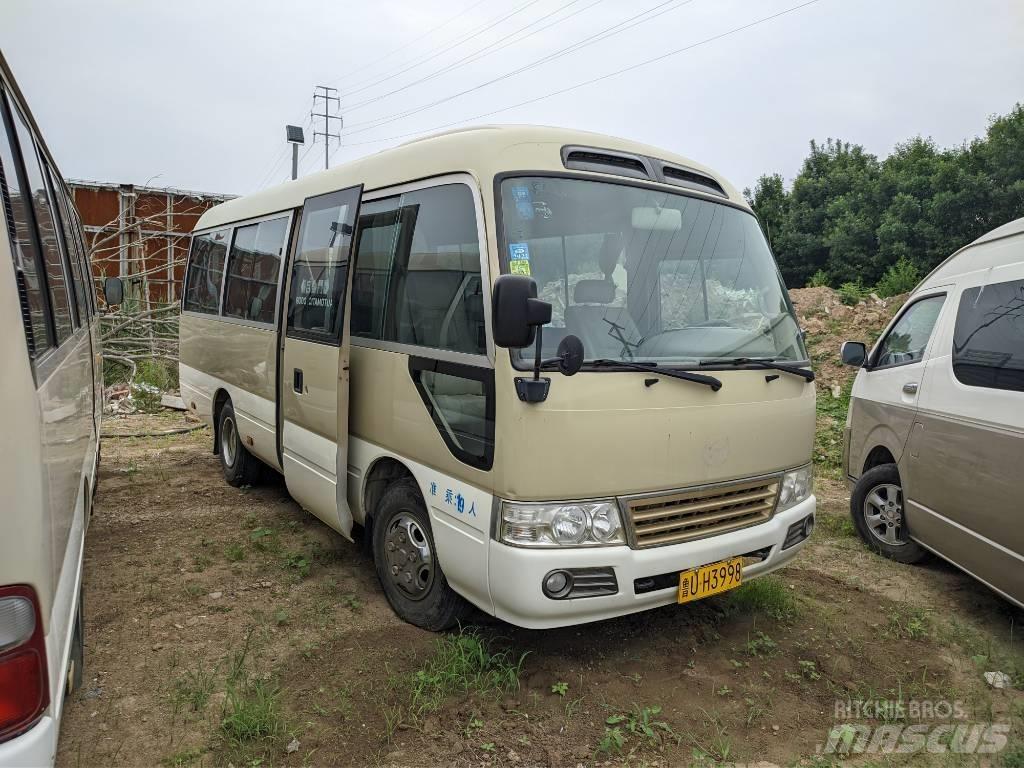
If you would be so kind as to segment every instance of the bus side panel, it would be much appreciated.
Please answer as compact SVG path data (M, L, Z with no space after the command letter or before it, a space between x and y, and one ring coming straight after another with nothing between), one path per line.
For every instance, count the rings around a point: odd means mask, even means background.
M248 450L272 467L280 469L277 453L276 434L276 345L278 334L273 330L254 327L184 312L180 318L180 361L179 374L182 398L186 406L208 424L213 425L214 396L219 389L227 390L236 413L242 442Z

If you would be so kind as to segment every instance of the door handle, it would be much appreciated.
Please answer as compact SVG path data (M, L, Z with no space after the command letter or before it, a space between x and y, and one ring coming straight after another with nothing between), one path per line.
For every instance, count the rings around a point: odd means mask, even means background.
M902 390L905 394L912 395L918 393L919 384L916 382L908 382L903 385Z
M301 394L303 391L303 370L296 368L293 371L293 390L297 393Z

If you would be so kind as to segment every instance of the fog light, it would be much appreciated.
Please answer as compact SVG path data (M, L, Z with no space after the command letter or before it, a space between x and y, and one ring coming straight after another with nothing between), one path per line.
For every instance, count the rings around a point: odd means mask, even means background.
M551 572L545 576L543 583L543 590L546 596L556 599L563 597L571 591L573 582L572 576L569 572L562 570L557 570Z
M787 549L805 540L810 536L815 524L813 513L802 520L790 525L788 529L782 545L783 550Z
M804 523L804 534L805 538L809 538L815 526L815 521L813 515L807 517Z

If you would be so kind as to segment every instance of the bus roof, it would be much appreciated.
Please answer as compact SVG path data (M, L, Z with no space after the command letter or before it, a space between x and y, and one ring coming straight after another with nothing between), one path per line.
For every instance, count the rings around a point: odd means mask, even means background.
M523 125L488 125L459 129L423 137L360 159L217 205L206 212L195 226L197 231L299 207L306 198L362 183L367 191L455 172L467 172L486 184L495 174L513 170L536 171L565 171L561 149L567 146L600 149L659 159L710 178L720 186L731 203L747 208L747 204L737 190L716 172L687 158L652 146L605 135L570 129ZM592 173L595 178L618 174L610 167L607 173ZM664 185L666 190L679 191L679 187ZM720 195L708 194L709 199L723 199Z
M959 275L979 270L1002 266L1007 263L1019 261L1018 255L1002 250L978 249L980 245L1024 234L1024 217L1011 221L986 233L958 250L933 269L921 282L914 291L927 289L943 283Z

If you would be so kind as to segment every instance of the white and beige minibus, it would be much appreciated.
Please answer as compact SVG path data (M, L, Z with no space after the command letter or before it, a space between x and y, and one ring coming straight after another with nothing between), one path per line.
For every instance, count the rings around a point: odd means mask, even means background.
M97 312L82 228L70 196L5 61L0 56L0 309L4 331L0 334L0 393L3 399L4 437L0 444L0 672L0 766L53 765L63 698L81 678L83 659L81 596L83 545L95 486L102 393Z
M214 448L232 485L252 483L265 463L281 473L297 502L347 538L360 526L390 604L405 620L433 630L453 625L469 604L519 626L543 628L597 620L725 591L788 562L800 550L815 523L810 469L816 398L802 336L773 257L752 212L734 188L714 172L667 151L611 137L544 127L490 126L440 134L218 206L204 213L193 236L180 324L181 393L188 406L215 427Z

